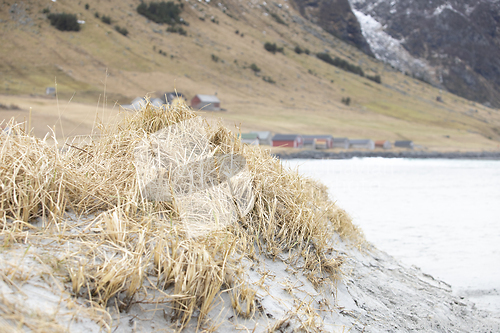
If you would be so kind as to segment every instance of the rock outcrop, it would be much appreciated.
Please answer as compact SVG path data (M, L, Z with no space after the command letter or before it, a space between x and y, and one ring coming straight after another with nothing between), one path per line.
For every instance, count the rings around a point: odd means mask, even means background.
M348 0L294 0L300 12L303 16L333 35L355 46L365 53L372 56L374 56L367 42L363 36L360 25L352 10Z
M371 0L350 0L354 10L374 19L380 23L379 33L386 33L397 41L414 57L429 64L433 68L434 82L453 93L472 100L498 107L500 106L500 59L498 55L500 51L500 3L483 0L455 0L451 1L439 0L431 2L408 0L394 1L390 2ZM384 58L375 51L377 57ZM365 34L370 44L370 38Z

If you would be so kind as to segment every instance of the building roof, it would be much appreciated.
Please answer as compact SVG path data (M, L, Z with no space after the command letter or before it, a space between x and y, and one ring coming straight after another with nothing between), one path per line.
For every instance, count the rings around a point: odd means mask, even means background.
M331 135L303 135L301 136L305 139L333 139L333 136Z
M201 102L214 103L220 103L220 101L216 96L212 95L206 95L198 94L194 97L198 97L199 98Z
M277 134L271 139L274 141L293 141L297 139L295 138L302 136L298 134Z
M166 102L171 103L174 99L178 98L182 98L185 99L185 97L182 93L176 92L168 92L164 94L165 98L166 98Z
M255 133L241 133L241 139L248 140L256 140L258 139L258 135Z
M397 147L404 147L413 148L413 141L407 140L402 140L398 141L395 141L394 146Z
M347 138L340 138L334 137L333 140L334 143L345 142L350 140Z
M332 140L333 142L333 136L329 135L303 135L304 140L304 144L309 145L314 144L315 141L321 140L325 141Z
M260 140L264 140L267 139L271 137L271 132L269 131L253 131L249 133L253 133L257 134L257 135Z
M374 142L370 139L357 139L353 140L349 140L350 144L368 144Z
M146 106L146 102L145 98L141 97L136 97L132 102L131 104L127 105L122 105L123 108L139 110Z
M155 106L156 107L161 107L164 103L165 102L161 99L159 98L155 98L151 100L150 101L151 105Z

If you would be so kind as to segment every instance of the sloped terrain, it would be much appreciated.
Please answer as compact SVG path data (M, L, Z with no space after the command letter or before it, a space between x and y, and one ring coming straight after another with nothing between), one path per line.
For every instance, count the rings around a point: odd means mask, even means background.
M469 0L423 2L408 0L390 2L366 0L351 0L354 9L378 21L380 27L374 35L367 31L366 35L370 45L377 45L376 35L386 34L393 38L395 43L400 44L405 49L400 51L401 61L405 51L409 52L414 58L431 66L426 70L414 68L405 68L396 61L391 61L395 66L413 73L443 87L453 93L481 103L487 103L496 107L500 107L499 82L500 63L498 56L500 43L498 27L500 22L500 6L498 2ZM384 49L374 51L380 59L390 60ZM365 19L361 18L362 25L365 30L370 30Z
M0 31L2 42L0 60L2 104L18 104L25 113L17 114L20 121L33 106L33 115L48 114L73 120L80 129L65 131L81 134L90 128L98 110L118 108L116 103L127 104L135 97L150 94L154 97L175 88L189 99L198 93L217 94L227 112L217 114L232 128L235 124L245 130L270 130L274 132L325 133L353 138L408 139L429 150L489 150L498 148L500 116L496 110L465 100L404 75L327 33L305 18L287 1L257 2L224 1L219 3L185 0L181 16L189 25L183 25L186 36L166 31L168 26L154 23L136 12L138 1L89 1L89 9L85 9L85 4L74 1L41 2L35 1L4 1L0 6ZM44 11L73 13L84 22L79 32L61 32L51 26ZM313 55L325 51L363 69L366 75L381 75L382 85L323 62ZM46 87L57 85L58 103L51 99L24 99L28 96L43 97ZM81 103L87 104L87 116L73 115L71 106ZM34 123L43 134L55 124L51 118ZM266 41L283 48L284 53L270 53L263 48ZM112 25L104 24L95 14L110 16ZM115 25L126 28L129 34L125 37L113 29ZM342 104L341 99L351 97L350 106ZM310 54L294 52L297 46ZM260 71L256 72L250 68L253 63Z

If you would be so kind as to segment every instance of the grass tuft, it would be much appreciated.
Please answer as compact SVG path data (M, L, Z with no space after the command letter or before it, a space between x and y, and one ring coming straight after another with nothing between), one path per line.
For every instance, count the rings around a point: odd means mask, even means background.
M148 102L143 109L113 126L99 126L100 136L65 142L63 151L43 140L34 139L23 125L11 121L8 125L11 131L0 135L0 176L2 189L0 206L1 238L6 248L17 242L51 242L52 246L71 250L54 266L66 276L73 296L85 299L108 318L107 307L111 305L124 312L135 304L154 304L163 309L166 316L183 328L195 317L199 327L208 323L208 315L220 293L228 292L236 315L246 318L254 317L257 307L256 286L249 284L241 263L243 259L252 261L258 254L277 259L286 253L288 263L294 263L317 288L326 283L334 284L342 275L343 258L335 253L333 241L336 234L359 245L364 239L346 213L329 200L324 186L283 167L279 160L260 148L242 144L236 135L220 124L210 125L185 105L155 107ZM143 169L137 159L137 148L148 146L149 169ZM246 171L230 179L228 163ZM307 318L319 318L312 307L304 306L308 311ZM35 219L50 221L42 228L34 227ZM153 175L154 182L143 185L143 175ZM169 162L165 164L152 163L166 156Z

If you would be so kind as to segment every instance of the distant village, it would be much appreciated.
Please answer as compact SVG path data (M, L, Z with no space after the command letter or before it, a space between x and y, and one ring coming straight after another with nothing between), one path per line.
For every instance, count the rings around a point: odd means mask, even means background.
M220 101L217 96L213 95L196 94L191 100L190 105L193 109L197 110L208 111L226 111L220 107ZM180 102L187 103L186 97L182 93L174 92L171 92L163 94L164 98L153 98L149 100L150 104L156 107L161 107L166 104L171 105L175 105ZM133 111L137 111L143 108L148 102L147 98L142 97L138 97L133 100L131 104L127 105L121 105L121 107L127 110Z
M410 149L414 148L413 141L405 140L395 141L394 144L387 140L380 140L374 141L370 139L350 139L343 137L334 137L331 135L312 135L290 134L274 134L269 131L256 131L240 134L241 142L252 145L268 145L272 147L304 148L313 149L330 149L337 148L346 150L349 149L359 149L374 150L375 148L390 149L394 147Z
M287 134L273 133L270 131L254 131L238 134L242 142L251 145L264 145L274 147L320 149L332 149L337 148L346 150L351 149L358 149L373 150L377 148L388 150L394 147L399 148L414 149L414 143L410 140L402 140L392 142L388 140L352 139L341 137L334 137L328 134L318 135ZM190 105L194 110L211 111L224 111L220 106L220 101L216 95L209 95L197 94L191 100ZM186 99L183 94L174 92L164 94L165 98L154 98L149 101L153 106L160 107L166 104L174 105L181 101L185 103ZM130 104L121 106L127 110L139 110L145 106L148 101L145 98L138 97Z

